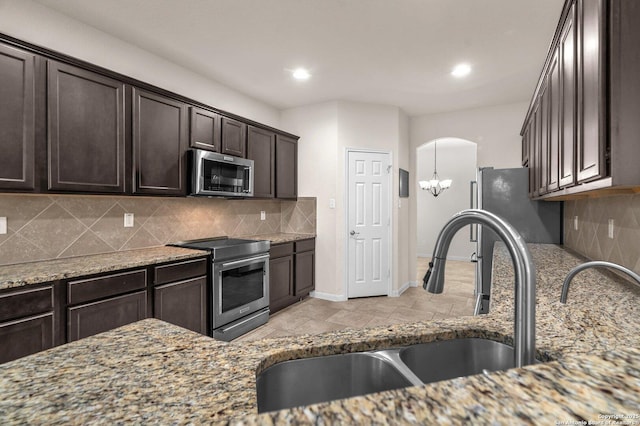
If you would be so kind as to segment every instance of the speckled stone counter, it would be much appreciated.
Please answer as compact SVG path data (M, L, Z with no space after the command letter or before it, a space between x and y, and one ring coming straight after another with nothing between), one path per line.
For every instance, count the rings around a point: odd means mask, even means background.
M271 234L265 234L259 235L242 237L244 238L256 240L269 240L273 244L277 244L302 240L306 239L315 238L315 234L308 234L286 233L275 233Z
M501 248L496 255L491 315L415 323L242 343L221 343L156 320L146 320L24 358L0 366L0 423L73 423L145 423L314 424L551 424L581 420L598 422L608 420L602 416L640 416L640 358L638 325L640 292L630 284L594 271L585 271L574 278L567 306L557 302L565 273L583 260L553 245L532 245L531 249L538 271L537 330L538 358L549 362L501 372L497 372L258 415L256 411L255 374L277 362L288 359L384 348L459 337L483 337L510 343L512 330L513 276L509 258ZM640 418L628 417L629 424L640 424Z
M0 290L51 281L130 268L198 257L209 254L207 252L176 247L163 247L158 247L68 258L0 266Z

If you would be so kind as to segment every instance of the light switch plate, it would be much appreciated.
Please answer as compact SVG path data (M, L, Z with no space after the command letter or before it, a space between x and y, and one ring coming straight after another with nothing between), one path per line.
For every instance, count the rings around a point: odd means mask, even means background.
M7 217L0 217L0 234L7 234Z
M125 213L124 216L124 227L134 227L134 214L132 213Z
M261 211L260 214L260 220L262 221L266 220L266 213L265 211Z

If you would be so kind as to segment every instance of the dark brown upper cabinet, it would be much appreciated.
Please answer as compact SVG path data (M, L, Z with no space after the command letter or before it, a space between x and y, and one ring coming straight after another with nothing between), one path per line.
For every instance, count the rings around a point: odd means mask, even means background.
M606 137L605 133L606 119L606 81L607 77L605 63L606 44L605 33L605 0L579 0L577 9L579 26L578 63L578 102L579 110L577 156L577 182L584 182L604 177L606 171L605 162Z
M637 141L640 130L640 79L640 58L637 47L640 43L640 7L638 2L611 0L566 0L539 80L521 132L524 144L534 111L549 113L548 122L541 125L542 135L534 139L540 140L540 156L529 160L529 167L538 170L542 180L548 175L547 182L539 182L538 189L546 187L548 192L533 192L533 197L555 200L573 199L589 191L591 197L611 194L636 193L640 191L640 168L636 166L640 154L640 145ZM557 133L554 121L558 118Z
M247 124L237 120L223 116L221 117L222 139L222 146L221 153L244 158L246 157L246 152Z
M538 186L537 195L542 195L548 193L549 147L549 102L550 94L548 82L548 78L546 80L540 94L540 107L538 111L539 112L540 126L539 130L540 134L538 150L539 150L538 156L539 164L537 180Z
M276 139L276 151L275 155L276 161L276 198L297 198L297 139L277 134Z
M576 134L575 130L576 126L576 48L575 13L575 6L572 5L564 24L559 43L560 59L560 71L561 85L560 89L561 117L561 122L559 152L559 186L562 188L573 185L575 181L574 173Z
M254 161L254 197L265 198L275 198L275 142L276 136L274 132L253 126L248 126L247 137L247 152L245 157Z
M221 118L219 114L211 111L195 107L190 107L190 147L212 151L216 152L220 152L220 124Z
M188 132L187 119L187 105L182 102L134 87L132 94L133 100L133 145L134 193L139 194L174 195L186 195L186 152Z
M550 66L548 84L547 90L549 95L548 106L549 121L548 122L549 130L548 152L547 189L550 192L559 189L559 159L560 115L560 79L559 52L557 48Z
M0 45L0 146L2 150L0 157L0 189L10 189L30 191L35 188L34 184L35 158L34 154L35 134L35 66L36 56L26 52L6 46Z
M125 193L125 128L124 83L90 71L53 61L48 61L48 94L47 98L48 122L48 186L50 190L93 192Z

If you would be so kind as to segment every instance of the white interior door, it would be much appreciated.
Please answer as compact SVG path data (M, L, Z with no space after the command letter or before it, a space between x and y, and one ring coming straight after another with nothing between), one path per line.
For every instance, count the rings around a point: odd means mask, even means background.
M391 162L389 153L348 151L348 218L347 222L348 258L348 298L383 295L389 295L390 271L389 259L390 249L390 176Z

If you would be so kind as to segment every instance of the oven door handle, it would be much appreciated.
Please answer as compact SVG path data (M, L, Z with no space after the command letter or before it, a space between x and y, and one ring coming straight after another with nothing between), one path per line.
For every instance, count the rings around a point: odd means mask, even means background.
M255 262L260 260L269 259L269 254L264 254L264 255L248 258L243 259L235 261L222 263L221 266L224 271L230 267L237 267L247 265Z

